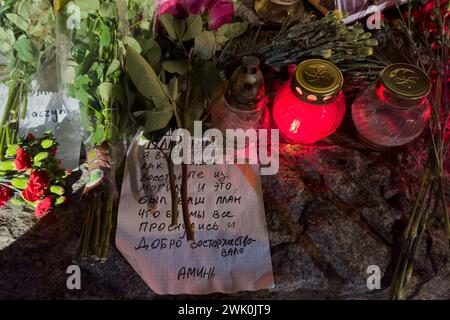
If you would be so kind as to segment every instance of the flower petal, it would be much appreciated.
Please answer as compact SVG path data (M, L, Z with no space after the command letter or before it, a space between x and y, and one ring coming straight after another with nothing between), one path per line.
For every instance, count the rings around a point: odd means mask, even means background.
M208 25L209 29L214 30L219 29L222 25L233 22L234 11L234 7L232 2L227 0L218 0L214 1L209 1L208 6Z
M190 14L195 14L193 15L205 13L207 9L206 5L208 4L208 0L184 0L185 8L187 9L187 13Z

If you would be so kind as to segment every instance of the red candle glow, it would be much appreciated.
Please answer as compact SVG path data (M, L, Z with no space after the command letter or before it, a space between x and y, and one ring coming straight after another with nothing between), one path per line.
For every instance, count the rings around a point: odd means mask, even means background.
M290 81L283 85L274 100L273 114L274 120L278 127L283 138L288 142L293 143L312 144L334 133L341 123L345 114L345 97L341 89L343 84L343 78L342 74L337 67L333 64L324 60L312 59L300 63Z

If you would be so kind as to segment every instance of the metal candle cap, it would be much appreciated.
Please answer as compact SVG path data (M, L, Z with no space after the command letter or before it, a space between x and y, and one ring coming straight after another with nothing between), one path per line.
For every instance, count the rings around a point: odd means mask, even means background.
M405 64L394 64L388 66L381 72L380 79L385 88L395 94L403 98L412 99L421 99L428 95L431 89L431 82L428 76L421 70L413 65Z
M342 73L333 63L320 59L311 59L302 62L297 67L292 84L294 93L297 97L303 101L314 104L325 104L330 102L336 98L342 88L344 82Z
M275 4L282 5L291 5L295 4L300 1L298 0L271 0L269 1Z

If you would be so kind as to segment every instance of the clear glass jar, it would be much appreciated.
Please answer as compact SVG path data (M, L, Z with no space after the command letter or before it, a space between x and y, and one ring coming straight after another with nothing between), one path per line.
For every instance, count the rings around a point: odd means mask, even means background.
M259 17L266 23L270 25L279 26L285 21L287 17L294 16L298 13L303 11L303 5L301 0L255 0L255 10Z
M273 112L273 118L280 132L281 137L288 143L307 144L312 144L333 134L341 124L345 114L346 107L344 94L341 89L343 84L343 78L342 74L336 66L328 61L317 59L310 59L299 64L290 81L284 84L274 99Z
M431 82L426 74L414 66L405 64L395 64L388 67L381 72L379 81L364 91L354 102L352 108L352 115L360 140L373 149L382 149L404 145L412 141L422 133L428 121L430 113L430 107L427 96L431 88Z
M243 110L234 107L228 103L224 95L221 95L214 104L211 110L213 126L221 131L225 135L227 129L241 129L245 130L252 129L256 130L263 127L268 127L269 117L267 109L267 105L268 99L266 98L259 102L254 110Z
M245 131L249 129L258 129L262 126L267 127L268 118L267 107L268 99L265 89L263 76L259 68L259 59L255 57L249 56L243 59L242 64L233 74L229 81L229 85L218 97L213 103L211 109L212 122L214 127L220 130L225 135L227 129L242 129Z

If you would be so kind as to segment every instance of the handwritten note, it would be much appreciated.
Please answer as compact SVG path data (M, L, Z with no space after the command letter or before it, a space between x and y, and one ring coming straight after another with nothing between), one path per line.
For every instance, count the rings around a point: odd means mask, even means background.
M119 208L116 242L116 246L144 281L158 294L207 294L216 292L229 293L241 291L251 291L273 287L274 283L259 172L257 167L248 165L189 165L189 201L191 222L195 224L196 241L190 245L186 240L181 214L181 201L179 201L180 219L178 226L171 226L171 201L169 179L166 162L161 151L142 137L138 137L130 148L126 165ZM160 142L159 147L165 150L168 145L167 137ZM175 170L179 186L181 178L181 170L176 165Z
M31 133L37 136L41 136L46 130L52 130L59 144L57 157L61 160L63 167L72 169L77 167L79 163L81 143L82 142L80 114L78 100L70 98L62 91L57 93L34 93L29 96L27 111L25 119L20 122L19 134L24 135Z

